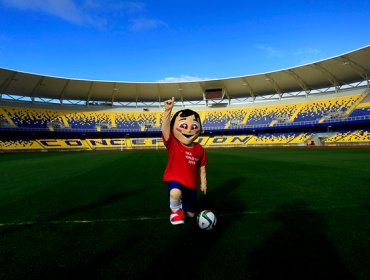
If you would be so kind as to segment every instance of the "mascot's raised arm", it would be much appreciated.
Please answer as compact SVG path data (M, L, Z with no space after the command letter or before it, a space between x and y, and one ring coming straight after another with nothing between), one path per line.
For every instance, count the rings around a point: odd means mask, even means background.
M204 148L198 143L194 142L203 131L200 117L198 113L192 110L188 109L177 111L171 119L172 110L174 106L174 97L164 102L165 109L162 124L162 137L168 153L168 162L163 176L163 180L168 186L168 192L170 203L170 222L175 225L185 223L185 216L192 217L195 215L195 206L197 191L199 187L199 176L200 178L200 189L205 195L207 190L206 171L207 159Z

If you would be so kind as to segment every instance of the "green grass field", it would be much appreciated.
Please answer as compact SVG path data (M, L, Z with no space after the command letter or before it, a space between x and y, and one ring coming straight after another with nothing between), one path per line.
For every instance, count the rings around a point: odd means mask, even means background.
M255 149L227 149L207 150L209 164L207 168L208 192L206 196L199 193L199 209L212 209L219 219L215 229L209 232L200 231L191 219L185 225L173 226L168 221L169 214L166 187L161 180L166 163L166 151L142 151L67 153L0 154L0 279L167 279L172 276L176 279L370 279L370 149L346 149L259 148Z

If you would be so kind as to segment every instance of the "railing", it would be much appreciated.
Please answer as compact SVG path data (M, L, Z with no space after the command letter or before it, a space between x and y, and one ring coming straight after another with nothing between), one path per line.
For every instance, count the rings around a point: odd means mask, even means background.
M204 126L203 129L207 132L215 131L236 130L257 130L267 128L280 128L297 127L301 127L315 125L323 126L340 123L347 124L354 122L363 121L370 121L370 115L363 116L349 117L344 118L332 119L325 120L319 124L319 120L311 121L290 122L282 123L277 123L272 126L270 124L248 125L240 125L232 126L227 129L223 126ZM54 128L54 132L67 133L94 133L137 133L160 132L162 128L148 128L143 131L139 129L124 129L114 128L106 129L104 128L99 132L95 129L71 128ZM49 128L16 127L12 126L0 126L0 131L13 131L46 132L50 131Z

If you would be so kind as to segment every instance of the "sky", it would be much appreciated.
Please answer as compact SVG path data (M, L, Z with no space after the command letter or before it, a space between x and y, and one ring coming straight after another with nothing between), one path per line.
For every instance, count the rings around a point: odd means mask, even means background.
M146 1L81 0L0 0L0 67L15 70L45 75L80 79L137 82L170 82L215 79L257 74L298 66L350 52L370 44L370 1L351 0L319 1L272 1L248 0L224 1L192 0L182 1L154 0Z

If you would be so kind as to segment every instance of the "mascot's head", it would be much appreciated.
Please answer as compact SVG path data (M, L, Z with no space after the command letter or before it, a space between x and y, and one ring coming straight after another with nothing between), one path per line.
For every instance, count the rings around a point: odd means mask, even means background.
M192 110L188 109L184 109L179 111L175 113L171 120L170 126L172 132L176 139L180 141L183 144L187 146L191 146L194 141L198 138L199 134L203 132L200 117L198 113Z

